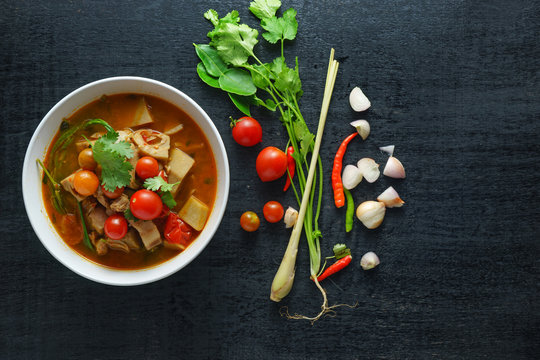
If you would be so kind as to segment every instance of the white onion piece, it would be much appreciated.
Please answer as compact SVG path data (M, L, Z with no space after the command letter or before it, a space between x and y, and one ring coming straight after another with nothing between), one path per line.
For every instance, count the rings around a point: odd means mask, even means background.
M359 87L355 87L351 92L349 98L350 104L354 111L359 112L361 112L367 110L371 105L371 104L368 98L367 98Z
M346 165L343 171L342 178L342 182L345 189L350 190L356 187L362 180L362 173L356 166L352 165Z
M385 146L378 148L382 151L386 153L390 156L392 156L394 151L395 146L393 145L387 145L389 146Z
M385 166L383 173L386 176L393 178L404 178L406 177L404 168L401 162L396 158L392 156L390 156Z
M356 210L356 215L359 220L369 229L374 229L378 227L382 222L384 218L386 209L384 204L382 202L374 201L366 201L361 203Z
M369 183L373 183L374 182L378 179L380 175L379 164L376 163L373 159L369 158L362 158L362 159L358 161L357 166L358 168L361 172L363 176Z
M404 204L404 202L400 197L396 190L391 186L390 185L384 192L380 194L377 198L378 201L384 203L387 208L400 207Z
M357 131L364 141L366 139L370 133L370 127L369 123L365 120L357 120L350 123Z
M360 264L363 269L364 270L368 270L372 269L381 263L377 255L373 252L369 252L365 254L364 254L361 259Z

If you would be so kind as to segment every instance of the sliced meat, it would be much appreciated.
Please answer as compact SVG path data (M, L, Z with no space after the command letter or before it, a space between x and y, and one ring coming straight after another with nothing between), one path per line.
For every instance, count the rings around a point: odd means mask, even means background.
M148 108L148 106L144 97L142 97L139 103L136 111L132 121L130 125L130 127L135 127L151 123L153 122L153 119L151 114Z
M95 194L94 195L99 203L105 208L106 212L108 215L112 215L114 212L111 210L110 205L110 199L107 198L104 194L100 185L98 188Z
M129 248L129 249L137 251L141 250L142 246L139 236L136 230L132 228L130 228L127 233L125 237L121 239Z
M161 236L155 224L151 220L146 221L142 220L137 221L129 220L130 225L134 227L139 233L142 242L147 250L150 250L156 246L160 245L162 242Z
M125 253L129 253L130 251L130 249L126 243L125 243L121 240L116 240L108 239L107 238L106 243L109 249L117 251L120 251Z
M168 172L168 182L172 184L172 183L181 182L186 175L195 163L194 159L180 149L174 148L171 151L171 155L168 163L166 169ZM171 191L172 195L175 196L179 189L181 184L180 184L173 187Z
M186 202L178 214L178 216L196 230L201 231L205 224L209 213L209 209L207 205L197 198L192 195Z
M97 132L97 133L92 134L88 140L84 138L82 138L76 141L75 145L78 152L80 152L94 144L96 140L100 137L104 135L105 134L101 132Z
M128 159L128 160L132 166L132 170L130 172L131 177L129 187L133 189L137 189L141 186L136 181L135 173L135 169L137 162L139 159L139 151L137 147L133 142L133 133L130 129L118 130L119 137L118 135L118 141L128 141L131 145L131 149L133 150L133 154L132 158Z
M72 194L78 201L82 201L87 197L82 195L81 195L75 191L73 183L74 177L76 172L75 172L64 179L60 182L64 189L68 192Z
M169 136L154 130L148 129L140 129L142 130L135 131L133 135L133 141L139 149L140 153L153 157L158 160L165 161L169 158L170 138Z
M108 250L109 248L106 240L102 239L99 239L95 245L96 251L98 255L98 256L102 256L108 253Z
M97 205L92 208L94 209L90 208L89 212L86 213L87 223L88 227L92 230L95 230L98 234L103 235L104 233L104 229L105 221L107 220L108 216L106 212L104 207Z
M110 207L112 211L122 213L129 207L129 197L125 194L121 194L121 196L114 200L110 203Z

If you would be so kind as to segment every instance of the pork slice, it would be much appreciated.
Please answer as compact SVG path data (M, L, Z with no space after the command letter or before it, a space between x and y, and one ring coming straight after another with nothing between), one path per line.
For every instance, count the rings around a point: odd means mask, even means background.
M139 237L139 236L136 230L132 228L130 228L124 238L120 239L132 250L138 251L141 250L141 243Z
M82 201L87 197L82 195L81 195L75 191L73 183L74 177L76 172L75 172L64 179L60 182L64 189L68 192L72 194L78 201Z
M121 196L110 203L110 207L113 212L118 212L122 213L126 211L129 206L129 197L125 194L121 194Z
M129 220L130 225L134 227L138 231L142 241L146 249L149 250L161 244L162 242L161 236L156 226L153 222L149 220L145 221L146 220L141 220L137 221Z
M131 165L132 165L132 169L130 172L131 180L130 178L130 183L127 187L137 190L140 186L136 180L136 176L135 169L137 163L140 157L139 154L138 148L133 144L131 144L131 147L133 151L133 156L129 159L128 160Z
M108 216L104 207L97 205L87 213L87 225L91 230L95 230L98 234L103 235L104 231L105 221L107 220Z

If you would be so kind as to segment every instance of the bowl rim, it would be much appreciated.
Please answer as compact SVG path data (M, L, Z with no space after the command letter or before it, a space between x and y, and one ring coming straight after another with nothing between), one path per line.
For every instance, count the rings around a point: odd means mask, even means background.
M28 144L23 163L22 179L22 186L23 200L28 218L37 237L50 254L63 265L75 273L85 278L102 284L120 286L135 286L158 281L175 273L185 267L200 255L213 238L222 221L227 205L230 187L230 172L227 152L220 134L212 120L200 105L182 91L168 84L148 78L135 76L115 76L93 81L74 90L65 96L52 107L41 120L34 132ZM51 230L57 239L86 264L93 264L88 268L95 268L96 273L89 273L87 270L83 271L66 259L64 255L54 252L53 247L41 232L37 222L38 213L50 221L44 207L41 189L39 190L40 198L40 207L35 206L35 200L30 198L26 187L30 185L28 180L32 160L32 151L41 132L58 109L78 95L94 87L115 82L128 82L139 83L145 86L162 88L186 101L204 120L210 129L217 144L217 149L213 146L210 137L198 121L194 120L206 136L212 148L218 172L219 181L224 181L222 199L218 204L218 192L208 220L212 219L213 213L217 211L215 219L215 226L206 233L205 239L196 238L195 242L204 240L203 244L194 249L193 244L188 247L186 251L191 250L182 261L176 261L184 252L162 263L147 268L132 270L126 270L110 268L95 262L79 254L65 243L50 224ZM72 108L72 114L94 100L91 100ZM146 90L131 92L161 97ZM109 94L130 93L129 89L124 91L110 92L103 91L103 94ZM223 161L223 168L220 172L217 150ZM148 275L139 281L134 274L144 273ZM103 277L103 273L122 274L121 276ZM44 149L46 154L53 138L47 140L47 144ZM187 111L172 101L164 99L185 112Z

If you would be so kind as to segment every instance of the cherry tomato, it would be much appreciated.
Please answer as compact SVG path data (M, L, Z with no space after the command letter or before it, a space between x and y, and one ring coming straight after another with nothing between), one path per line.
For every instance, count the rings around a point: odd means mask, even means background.
M282 205L279 202L275 201L269 201L264 205L263 210L263 214L265 218L268 222L273 223L279 222L282 218L284 214L284 210Z
M232 135L235 141L239 144L246 147L253 146L261 142L262 138L262 128L258 121L250 117L241 117L238 121L234 122L234 126L232 130Z
M103 193L107 198L112 199L116 199L119 197L120 197L124 190L124 187L116 188L114 192L111 192L105 189L104 185L101 185L101 189Z
M97 176L94 172L87 170L81 170L76 173L73 180L73 185L76 192L83 196L87 196L91 195L95 193L99 185L99 180Z
M159 173L159 165L156 159L152 157L148 156L144 156L138 160L135 169L137 175L143 180L153 177L157 176Z
M277 179L281 177L286 172L287 166L287 158L284 152L277 148L272 146L270 146L263 149L259 154L256 161L256 169L260 179L264 182L272 181Z
M97 164L93 157L93 150L90 148L86 148L79 153L78 158L78 162L81 168L85 169L86 170L93 170L96 168Z
M136 191L131 198L130 203L130 209L133 215L137 218L143 220L152 220L156 218L161 214L163 206L162 201L158 194L149 190L144 189Z
M251 211L247 211L242 214L240 220L240 224L243 229L248 232L253 232L257 230L259 228L260 222L259 218L256 213L255 213Z
M126 220L123 215L118 214L114 214L109 216L105 222L104 229L105 233L110 239L117 240L122 239L126 234L128 229L128 225Z

